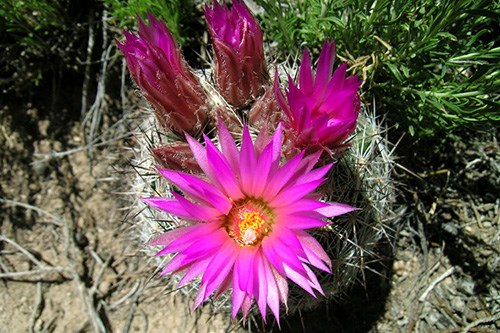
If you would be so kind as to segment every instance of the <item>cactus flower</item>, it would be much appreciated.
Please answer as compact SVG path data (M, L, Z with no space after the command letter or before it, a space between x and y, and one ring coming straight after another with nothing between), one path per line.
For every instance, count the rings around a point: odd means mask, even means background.
M139 27L138 36L128 32L124 31L126 39L123 43L117 42L119 48L125 56L128 68L133 78L144 94L147 100L152 103L159 123L165 128L179 134L186 132L196 136L202 129L207 120L206 105L206 96L198 80L187 63L183 60L179 48L164 22L160 22L152 15L148 13L149 27L139 17Z
M309 151L324 149L331 151L341 147L346 139L354 132L360 108L358 90L361 83L356 76L346 77L347 64L343 64L332 74L333 65L335 60L335 43L326 41L319 57L316 73L313 73L309 53L305 49L299 70L298 81L296 86L290 77L285 99L279 87L279 82L277 73L275 80L275 91L276 97L287 118L285 124L291 132L290 137L293 145L300 150L305 149Z
M263 48L263 36L260 27L246 6L241 1L233 1L232 9L222 6L215 0L213 8L205 7L205 15L212 40L216 61L215 77L219 92L230 104L236 107L244 107L263 92L263 86L268 80Z
M285 163L280 163L282 143L281 124L266 144L258 144L260 137L253 143L247 128L243 130L241 148L239 149L227 128L220 122L219 127L220 149L205 135L205 146L189 136L187 140L195 158L204 174L203 178L178 171L159 169L160 173L179 189L171 192L172 198L155 197L142 199L150 206L176 216L185 221L181 226L154 239L149 244L164 247L157 255L175 254L161 274L183 273L179 287L201 275L200 287L194 302L195 309L214 292L218 295L232 288L232 313L233 319L241 308L245 318L251 306L255 301L265 321L267 306L279 322L280 303L288 302L288 278L314 296L316 291L323 294L322 288L310 266L330 273L331 262L321 245L306 230L327 225L325 219L353 211L352 207L339 203L318 201L314 191L322 184L331 165L313 169L321 153L309 155L299 154Z

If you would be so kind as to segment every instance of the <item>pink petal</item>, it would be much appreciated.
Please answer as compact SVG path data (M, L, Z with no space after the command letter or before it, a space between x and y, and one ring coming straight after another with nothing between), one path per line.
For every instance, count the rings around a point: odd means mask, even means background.
M314 84L313 79L311 61L309 54L306 49L304 49L301 63L300 67L299 78L299 88L303 91L305 95L309 95L313 92L313 88Z
M329 224L329 222L324 221L320 219L307 216L302 216L298 214L291 215L286 215L286 227L292 229L300 229L300 230L316 228L325 226Z
M303 246L304 253L306 254L306 257L301 259L306 262L317 268L329 273L331 273L331 270L325 265L324 261L319 258L315 253L306 246ZM331 262L329 259L326 263L330 266L331 266Z
M165 177L171 181L184 192L195 200L204 203L211 205L220 211L224 215L228 213L232 206L231 202L228 199L222 192L211 184L195 176L179 172L163 169L159 169L160 173Z
M280 88L279 74L277 68L275 72L274 85L274 90L275 96L278 102L278 103L285 114L288 118L289 121L293 121L294 119L293 115L288 104L285 100Z
M269 307L273 313L276 319L279 327L279 306L280 298L277 284L268 262L263 258L263 265L267 283L267 303Z
M168 231L155 238L147 243L148 246L167 245L168 245L176 239L191 231L195 228L197 228L197 226L189 226L185 227L181 227L170 231Z
M221 214L219 211L211 207L200 205L195 204L186 199L180 195L172 191L172 195L176 198L178 202L185 210L190 215L186 215L185 219L192 219L203 222L211 222L216 221L220 218ZM182 216L175 214L180 217Z
M287 227L279 225L275 225L274 228L273 233L278 234L275 240L273 240L273 244L279 244L287 248L291 251L296 255L304 255L303 248L302 250L302 245L294 232Z
M253 301L253 297L247 295L244 299L242 306L242 309L244 320L246 320L246 318L251 307Z
M205 242L214 243L218 240L205 236L211 234L221 227L216 223L208 223L206 224L201 224L197 225L188 233L182 235L172 242L163 250L158 253L163 254L178 252L183 250L193 243L197 241L202 237Z
M239 286L240 284L240 278L239 274L237 270L233 270L233 281L232 302L232 318L235 318L238 312L241 307L246 296L246 293L242 290L241 290Z
M264 239L261 246L262 248L263 253L265 257L272 265L278 272L279 274L284 275L285 275L285 270L284 272L283 264L281 260L281 256L277 253L273 245L266 239Z
M179 269L183 266L182 262L186 257L187 256L181 253L178 253L172 258L164 268L160 275L162 276Z
M209 168L206 154L206 150L204 146L195 139L190 136L190 135L186 133L186 140L187 140L193 154L201 169L207 174L209 174Z
M322 153L321 149L320 151L311 154L304 157L300 164L297 168L294 177L291 178L290 183L292 183L298 178L305 174L309 173L314 167L318 161Z
M211 256L219 250L222 246L228 239L227 232L223 229L219 229L211 233L210 237L205 240L203 239L199 239L195 242L192 242L189 246L182 250L182 253L187 256L188 256L186 260L183 264L189 263L193 261L204 257Z
M284 164L275 174L271 176L268 184L265 191L263 192L263 196L265 200L270 202L289 180L293 176L296 169L300 163L303 155L303 153L301 153L294 157Z
M288 301L288 283L286 278L282 275L271 265L269 265L269 267L273 275L276 282L276 284L281 302L285 304L286 312L288 312L287 299Z
M323 92L326 88L332 73L334 60L335 60L335 42L330 43L326 41L320 54L317 67L315 86L315 89L322 88Z
M212 176L212 180L217 182L224 191L226 195L234 200L240 199L243 195L240 190L239 185L235 176L231 168L228 163L222 155L211 142L207 141L207 156Z
M307 233L303 231L296 230L295 233L302 245L303 249L307 249L307 254L310 251L316 255L320 259L323 261L331 268L331 263L330 259L319 242L313 237Z
M229 163L235 175L239 174L239 153L236 146L235 142L229 131L219 119L218 123L219 131L219 141L221 146L222 152L226 159Z
M270 204L274 207L280 207L288 205L293 204L298 200L304 197L312 192L324 182L324 179L321 179L310 182L292 186L283 190L271 200Z
M282 145L282 126L281 122L280 122L277 127L271 140L273 148L272 153L272 158L274 167L276 167L279 165L281 153Z
M214 299L216 299L220 297L224 292L228 290L232 283L232 273L228 274L224 280L220 285L219 288L214 296Z
M267 253L272 253L274 250L274 256L269 258L266 254L266 258L277 268L287 266L305 277L307 273L304 271L302 262L298 258L295 248L287 246L287 244L283 243L277 238L272 241L272 245L268 246L273 249ZM279 263L279 267L275 266L277 260ZM304 252L300 249L301 254ZM267 241L267 243L271 243L271 242Z
M309 283L309 279L305 277L304 276L304 275L289 267L288 265L284 264L284 269L287 277L290 279L306 291L316 298L316 296ZM304 267L302 267L302 270L304 270ZM307 277L307 273L303 273L306 275Z
M239 278L239 289L244 291L248 293L248 294L252 294L253 290L253 281L255 262L255 258L257 257L258 249L257 247L245 247L240 249L237 261L235 265L235 270L238 274Z
M315 211L321 214L326 217L332 217L341 215L360 209L345 204L333 202L330 202L328 206L316 209Z
M297 184L305 183L323 178L328 172L331 168L333 164L329 164L311 171L303 175L295 180L294 185Z
M207 296L206 291L207 285L204 283L202 283L195 298L193 309L195 309L199 307L209 296L209 293Z
M318 281L316 276L309 267L306 266L308 265L304 265L304 267L307 273L309 278L309 282L310 286L316 290L321 294L324 296L325 296L320 284Z
M309 195L307 198L303 198L298 200L293 204L285 207L277 208L275 211L278 216L285 216L290 214L301 213L307 214L308 216L321 218L325 216L316 211L317 209L325 207L330 204L323 202L311 199L310 200Z
M237 257L237 246L233 240L229 239L215 255L209 264L207 269L202 278L202 284L207 283L206 294L209 295L224 281L226 277L232 269L235 261Z
M245 127L243 133L241 150L240 151L240 160L239 164L240 168L240 175L241 187L243 190L252 188L252 180L254 177L255 168L257 162L256 155L252 141L247 127Z
M188 283L205 271L208 265L211 258L205 258L207 259L197 261L195 262L187 268L187 272L186 273L180 281L178 285L178 288L180 288Z
M257 301L258 306L263 318L264 322L266 322L267 295L268 291L265 271L264 269L263 260L266 260L257 254L256 259L256 263L255 265L257 278L254 279L255 284L254 286L254 290L258 290Z
M141 200L150 206L154 208L171 214L180 217L184 219L192 220L196 220L191 214L187 212L185 208L175 199L157 198L141 198Z
M271 147L272 149L271 142L263 151L259 157L257 163L256 169L258 172L253 175L253 184L251 192L247 193L247 194L257 198L260 197L268 182L268 177L270 173L272 164L272 160Z

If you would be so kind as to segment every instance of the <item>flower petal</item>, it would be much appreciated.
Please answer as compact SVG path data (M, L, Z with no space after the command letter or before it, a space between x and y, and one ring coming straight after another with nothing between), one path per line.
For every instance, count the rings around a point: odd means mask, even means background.
M324 179L320 179L306 183L304 183L287 188L283 190L272 199L272 204L273 208L276 207L280 207L291 204L304 197L312 192L324 182Z
M251 194L245 192L246 189L251 190L257 161L256 153L247 127L245 127L243 133L242 140L242 144L240 152L240 159L239 163L240 169L240 177L241 187L246 194Z
M229 131L219 118L218 124L219 132L219 142L221 147L222 153L226 158L226 159L230 165L234 175L237 176L239 175L239 153L236 146L235 142Z
M212 176L212 181L218 183L227 196L235 200L241 198L243 195L241 191L237 180L229 164L217 148L210 141L206 141L207 143L207 154L208 162Z
M228 239L219 251L216 252L216 253L210 262L202 278L201 283L207 285L205 292L207 296L211 294L225 279L233 267L233 265L237 257L236 245L233 240Z
M302 159L303 153L301 153L288 161L278 170L274 174L270 179L268 184L263 194L263 198L268 202L272 202L277 193L282 190L285 185L293 176L295 171L299 165Z
M360 209L345 204L333 202L330 202L328 206L316 209L316 211L326 217L333 217L345 214Z
M299 86L303 91L305 95L309 95L313 92L314 82L311 65L311 60L309 54L306 49L304 49L301 63L300 67L299 78Z
M175 240L180 237L197 227L198 226L188 226L186 227L180 227L173 230L168 231L155 238L147 243L148 246L164 245L168 245Z

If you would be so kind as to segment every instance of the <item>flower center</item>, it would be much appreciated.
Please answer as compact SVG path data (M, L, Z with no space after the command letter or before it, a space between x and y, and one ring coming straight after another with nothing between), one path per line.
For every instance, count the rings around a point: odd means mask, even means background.
M260 243L264 237L268 235L274 222L274 215L271 209L260 199L249 198L236 201L233 205L233 207L225 218L224 225L229 236L242 247L245 246L251 246Z

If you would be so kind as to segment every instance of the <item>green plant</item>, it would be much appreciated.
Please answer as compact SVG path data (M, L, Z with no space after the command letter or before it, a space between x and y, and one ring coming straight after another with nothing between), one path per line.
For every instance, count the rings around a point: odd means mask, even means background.
M3 51L0 59L0 63L3 71L9 79L3 81L6 90L17 89L26 84L37 86L43 77L43 73L55 62L54 58L66 59L71 50L71 46L75 38L63 39L69 35L70 28L65 10L70 4L70 0L47 1L27 0L21 1L5 0L0 3L0 15L3 19L0 23L1 34L0 45ZM71 28L73 33L79 29Z
M185 32L187 26L192 19L194 4L193 0L163 0L159 1L155 0L101 0L110 12L113 22L121 28L126 27L132 27L137 25L137 15L144 19L149 12L166 23L170 31L180 44L184 44L188 38Z
M498 63L500 52L498 33L499 2L463 0L456 1L448 0L437 2L429 0L409 1L381 0L352 0L340 1L326 0L286 1L256 0L264 9L262 22L265 33L270 41L276 42L279 50L288 50L301 43L316 52L326 38L335 38L340 58L347 61L364 77L365 101L377 100L378 109L387 112L389 121L414 135L422 137L441 137L457 135L464 127L495 126L500 122L499 108L500 74Z

